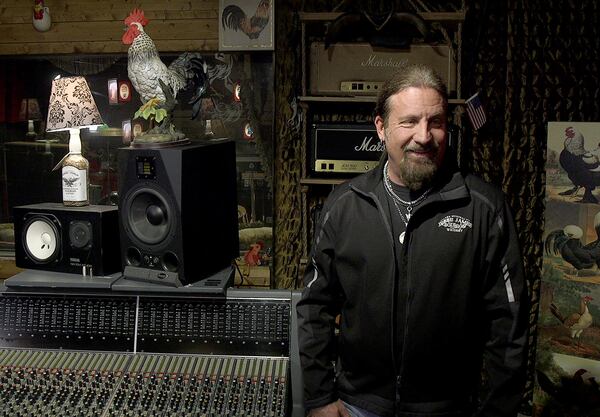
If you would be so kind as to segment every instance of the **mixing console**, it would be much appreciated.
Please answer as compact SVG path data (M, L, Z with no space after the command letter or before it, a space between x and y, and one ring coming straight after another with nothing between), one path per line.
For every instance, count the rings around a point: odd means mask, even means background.
M292 351L297 352L297 346L293 341L293 304L290 295L278 296L276 291L260 294L231 290L227 297L172 296L161 294L130 295L101 292L69 293L1 290L0 295L0 417L52 416L71 417L170 417L262 416L279 417L301 415L301 383L291 381L299 374L298 359L291 360Z
M236 357L230 356L93 353L28 350L0 350L0 417L57 416L90 417L150 416L154 417L223 416L284 416L286 412L288 363L288 358Z

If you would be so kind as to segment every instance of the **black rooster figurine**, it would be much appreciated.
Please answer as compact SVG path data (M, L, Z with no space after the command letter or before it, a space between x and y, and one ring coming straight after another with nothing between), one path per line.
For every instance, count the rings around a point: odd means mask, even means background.
M429 35L429 30L424 20L416 13L404 11L394 2L379 2L355 0L347 0L347 5L349 10L341 15L328 26L325 36L325 47L328 48L332 43L341 42L367 42L376 47L406 48L416 40L426 41Z

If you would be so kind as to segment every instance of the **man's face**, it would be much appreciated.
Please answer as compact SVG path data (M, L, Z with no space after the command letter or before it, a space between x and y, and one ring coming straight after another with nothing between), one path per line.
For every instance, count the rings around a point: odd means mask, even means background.
M388 155L389 165L388 170L390 178L395 182L411 189L416 190L431 183L435 174L442 163L447 143L446 109L444 108L442 96L435 89L410 87L388 98L389 110L387 124L379 115L375 119L375 123L380 140L384 140Z

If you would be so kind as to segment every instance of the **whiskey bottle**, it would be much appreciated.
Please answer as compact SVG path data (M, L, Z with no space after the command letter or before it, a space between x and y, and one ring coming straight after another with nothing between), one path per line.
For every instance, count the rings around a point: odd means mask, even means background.
M84 206L89 205L88 189L89 183L88 179L89 175L89 161L81 155L81 142L71 140L69 144L69 154L64 160L62 164L62 180L63 202L64 206Z

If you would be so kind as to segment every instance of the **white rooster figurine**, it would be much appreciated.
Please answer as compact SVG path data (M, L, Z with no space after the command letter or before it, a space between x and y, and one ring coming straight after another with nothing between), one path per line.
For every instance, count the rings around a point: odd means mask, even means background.
M200 53L183 53L167 67L161 60L155 45L151 38L145 33L144 28L149 22L142 10L135 8L124 21L128 28L122 38L122 42L126 45L130 45L128 49L128 74L133 86L140 96L144 104L140 110L149 106L159 106L165 109L167 114L162 124L156 127L154 133L171 135L171 139L181 139L183 134L175 131L170 122L171 118L170 113L176 104L175 99L179 91L186 89L190 85L194 85L195 93L189 103L193 105L192 118L196 118L200 110L200 99L208 85L207 66Z

